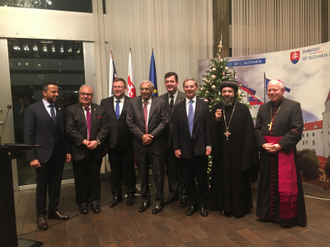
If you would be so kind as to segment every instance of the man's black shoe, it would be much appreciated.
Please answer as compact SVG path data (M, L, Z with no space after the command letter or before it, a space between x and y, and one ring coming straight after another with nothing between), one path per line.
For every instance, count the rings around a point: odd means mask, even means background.
M110 201L109 207L113 207L117 205L121 200L122 202L122 196L115 196L111 202Z
M163 209L163 205L161 204L156 204L153 209L152 212L152 214L156 214L162 211Z
M185 198L181 198L180 201L180 207L186 207L188 204L188 199L186 196Z
M165 202L165 206L166 204L170 204L175 201L179 200L179 197L177 196L169 196Z
M99 205L91 205L92 211L96 214L100 213L101 209Z
M86 207L80 207L79 211L80 211L81 214L88 214L88 208Z
M191 216L197 211L198 207L196 206L190 206L187 211L186 215L189 216Z
M143 202L140 207L139 210L140 213L144 212L150 205L150 202Z
M131 193L130 194L129 193L126 201L126 205L129 206L130 206L135 202L134 195L135 194Z
M206 217L209 215L209 212L207 207L204 206L200 208L200 212L201 216Z

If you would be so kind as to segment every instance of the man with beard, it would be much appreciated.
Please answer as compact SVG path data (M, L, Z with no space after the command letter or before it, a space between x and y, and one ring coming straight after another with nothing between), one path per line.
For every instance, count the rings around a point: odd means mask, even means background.
M212 118L211 123L211 127L213 154L213 159L210 196L211 210L218 210L224 215L228 216L241 217L250 212L252 206L251 183L257 180L258 164L258 153L254 135L254 128L252 118L249 110L247 106L236 101L238 88L235 82L226 81L221 83L220 90L223 102L213 106L211 114Z
M257 216L265 220L269 220L278 222L285 227L292 227L298 224L305 227L307 222L306 216L304 198L300 173L296 166L297 156L296 144L300 141L303 129L303 121L301 108L299 103L285 98L283 96L285 89L282 81L278 80L271 80L268 85L267 94L270 101L259 108L256 122L255 133L258 147L260 151L260 170L257 209Z
M25 112L24 127L24 138L25 144L34 145L40 145L40 147L35 147L27 151L27 158L31 168L35 168L36 172L36 203L37 225L38 229L43 230L48 229L48 224L45 217L47 213L46 207L47 197L47 190L49 195L48 212L48 219L57 219L64 220L69 219L69 216L59 212L57 207L59 203L63 169L65 161L69 162L72 158L69 150L68 141L65 134L65 109L61 104L57 103L58 97L58 87L56 83L48 82L43 84L42 88L43 98L42 100L27 107Z

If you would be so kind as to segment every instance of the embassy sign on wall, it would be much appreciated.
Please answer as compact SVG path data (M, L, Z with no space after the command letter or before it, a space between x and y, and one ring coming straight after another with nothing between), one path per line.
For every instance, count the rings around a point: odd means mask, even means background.
M320 172L317 181L325 182L330 185L325 173L324 172L324 167L330 154L330 54L330 42L312 46L277 52L240 57L231 57L228 61L228 67L234 67L236 74L237 80L244 85L256 92L254 96L242 91L245 95L243 101L248 102L255 106L251 110L252 117L256 117L259 105L269 101L265 93L265 82L271 79L279 79L283 81L286 88L285 97L300 102L302 108L304 123L304 131L303 136L297 147L298 150L308 149L315 150L320 161L319 168ZM202 76L209 68L210 59L199 60L199 68L200 82Z

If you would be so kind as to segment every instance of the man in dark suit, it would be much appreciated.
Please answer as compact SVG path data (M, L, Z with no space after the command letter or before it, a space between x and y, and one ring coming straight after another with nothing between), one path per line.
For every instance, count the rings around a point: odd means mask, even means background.
M207 168L207 157L211 152L211 139L209 125L209 110L208 103L196 97L196 93L198 86L195 79L190 76L183 81L183 87L186 95L186 99L178 104L175 108L173 116L173 147L175 151L175 156L180 159L180 163L190 203L190 206L187 212L188 216L194 215L199 206L201 215L205 217L208 216L208 209L207 205L208 195ZM196 188L195 176L197 179L198 187Z
M107 115L109 126L109 132L106 143L107 143L109 158L111 169L111 190L113 195L113 199L108 206L112 207L116 206L122 199L122 184L124 180L127 197L126 205L129 206L134 203L134 197L136 182L134 162L133 140L133 136L126 123L126 118L128 106L128 103L131 98L124 95L126 90L126 81L120 77L114 80L112 88L114 96L102 100L101 104L104 108Z
M169 204L179 199L180 196L180 206L184 207L188 205L188 200L184 184L182 174L180 169L179 171L179 160L175 156L172 143L172 118L174 107L179 103L185 99L185 94L178 90L179 81L178 80L178 75L174 72L169 72L165 74L165 85L167 92L159 97L164 99L168 113L169 119L169 125L167 138L166 167L166 171L168 179L169 187L169 196L165 202L165 204Z
M106 154L104 143L109 130L106 114L103 107L92 103L93 93L93 89L87 85L82 85L79 91L79 103L72 105L67 108L66 130L67 135L70 140L70 144L72 152L73 168L75 184L76 202L80 209L80 213L87 214L89 203L94 213L100 213L100 205L99 207L101 186L100 179L100 169L102 161L102 157Z
M25 113L24 136L25 143L31 145L40 145L40 147L35 147L27 151L27 159L30 163L30 167L36 169L36 203L37 227L42 230L48 229L48 224L45 217L47 213L46 207L47 195L47 190L49 195L48 214L48 219L60 219L64 220L69 219L69 216L59 212L57 207L59 203L62 177L63 169L65 161L69 162L71 158L67 139L65 133L65 108L61 105L57 103L58 97L58 85L52 82L47 82L42 85L43 100L28 106Z
M166 139L168 120L167 112L164 100L156 97L152 97L154 86L152 82L148 81L142 81L140 88L140 96L133 98L129 103L129 108L126 120L129 128L133 134L133 145L141 182L141 192L143 202L139 208L139 212L145 211L150 205L149 178L149 169L151 165L154 180L157 191L155 197L156 204L152 211L153 215L163 210L164 190L164 174L166 145Z

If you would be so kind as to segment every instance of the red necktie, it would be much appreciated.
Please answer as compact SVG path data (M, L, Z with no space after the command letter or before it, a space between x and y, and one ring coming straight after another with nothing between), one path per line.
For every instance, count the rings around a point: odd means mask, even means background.
M88 107L85 107L86 113L87 127L88 134L88 138L89 140L91 139L90 134L90 130L91 118L91 114Z
M147 120L148 114L148 109L147 107L148 101L144 101L144 107L143 107L145 122L145 133L148 134L148 118Z

